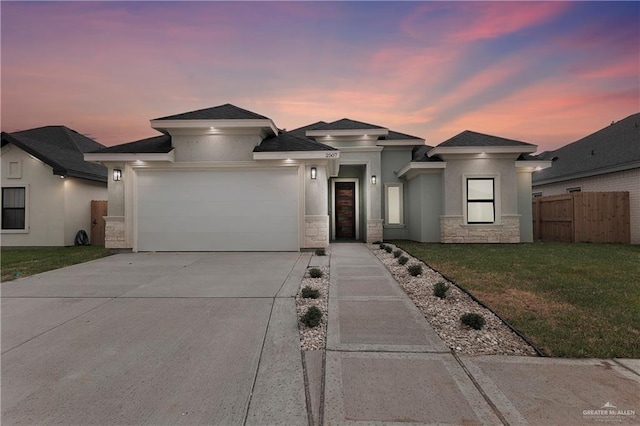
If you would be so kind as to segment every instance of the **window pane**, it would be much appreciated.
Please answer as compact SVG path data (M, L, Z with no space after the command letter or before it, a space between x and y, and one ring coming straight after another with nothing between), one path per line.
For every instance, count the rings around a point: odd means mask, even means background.
M469 202L468 205L468 223L494 223L494 206L492 202Z
M468 200L494 200L493 187L493 179L467 179L468 193Z
M3 197L2 208L25 208L25 188L3 188L2 192L3 193Z
M25 213L24 209L3 209L2 228L5 229L25 229Z
M25 188L2 188L2 229L25 229Z
M388 215L387 222L390 224L400 224L401 222L400 213L401 209L400 202L400 187L396 186L389 186L387 189L387 193Z

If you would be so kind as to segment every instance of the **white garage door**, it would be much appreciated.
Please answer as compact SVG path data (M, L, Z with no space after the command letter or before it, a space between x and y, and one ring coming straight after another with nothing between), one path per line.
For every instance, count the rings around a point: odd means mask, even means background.
M282 169L195 171L138 171L138 250L143 251L298 251L298 195L297 170L292 168Z

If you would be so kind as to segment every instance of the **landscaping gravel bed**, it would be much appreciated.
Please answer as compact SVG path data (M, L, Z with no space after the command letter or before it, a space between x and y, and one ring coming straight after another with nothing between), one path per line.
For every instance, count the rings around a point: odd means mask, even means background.
M446 344L457 353L468 355L520 355L535 356L536 352L530 345L514 332L492 312L474 301L471 297L441 275L407 253L403 251L402 255L410 259L403 267L392 253L399 248L391 244L386 244L394 249L390 254L377 245L368 245L372 253L377 256L389 270L401 287L413 301ZM481 314L487 323L481 330L476 330L464 325L460 321L461 315L468 312ZM450 286L445 299L437 298L433 293L433 287L438 282L444 282ZM421 264L423 268L423 273L415 277L409 274L407 267L413 264Z
M323 272L322 278L311 278L309 274L309 270L314 268L309 267L302 281L299 292L296 296L296 307L298 319L298 323L301 345L301 350L321 350L325 348L326 344L326 338L328 311L329 271L329 267L315 267ZM300 322L300 318L310 306L317 306L323 314L320 324L316 327L310 328ZM307 286L318 290L320 294L318 299L304 298L300 295L300 291Z

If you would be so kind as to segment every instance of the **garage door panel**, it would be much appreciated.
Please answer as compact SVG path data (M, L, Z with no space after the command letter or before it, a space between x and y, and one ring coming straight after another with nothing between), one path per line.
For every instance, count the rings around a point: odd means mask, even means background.
M287 234L279 233L270 233L266 232L258 234L247 234L228 232L207 233L193 232L189 233L181 232L168 232L162 236L157 233L150 234L145 236L141 235L145 242L145 244L149 248L140 247L139 250L144 251L163 251L152 247L161 247L166 244L166 238L173 240L171 251L213 251L212 244L216 247L223 247L216 251L292 251L291 247L298 244L297 233L291 233Z
M296 169L249 170L186 171L140 171L138 177L138 249L142 251L298 251L298 178Z

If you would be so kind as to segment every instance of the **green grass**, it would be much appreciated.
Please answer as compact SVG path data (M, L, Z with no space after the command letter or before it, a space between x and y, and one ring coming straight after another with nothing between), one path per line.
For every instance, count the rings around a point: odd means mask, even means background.
M406 241L394 241L397 245L445 275L470 292L522 332L547 355L563 357L595 357L602 358L617 357L640 358L640 256L640 246L611 244L567 243L540 243L511 245L485 244L424 244Z
M110 254L108 250L101 246L73 246L71 247L23 247L2 248L0 252L1 280L3 282L55 269L104 257Z

